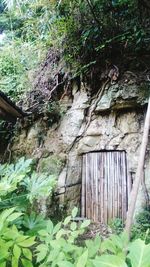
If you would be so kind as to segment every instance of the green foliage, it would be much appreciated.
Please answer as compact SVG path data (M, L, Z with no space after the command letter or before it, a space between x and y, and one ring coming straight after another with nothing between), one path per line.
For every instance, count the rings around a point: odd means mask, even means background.
M79 246L76 241L79 235L83 233L84 229L83 224L84 222L84 225L88 224L87 221L83 222L81 225L77 224L72 230L72 223L76 223L71 221L71 216L68 216L63 223L59 223L54 228L53 223L49 221L48 225L46 230L39 232L40 236L41 244L37 246L36 251L37 257L37 261L40 267L45 266L55 266L90 267L100 267L98 266L107 267L111 266L118 267L149 267L150 257L150 245L145 245L145 242L139 239L134 241L128 245L128 251L125 250L127 242L127 237L125 234L117 235L111 235L107 240L102 241L98 235L92 240L86 240L84 246ZM137 252L139 256L137 258Z
M47 197L51 195L56 183L54 176L43 173L39 173L33 172L33 161L30 159L26 160L22 158L15 164L6 164L0 165L1 180L0 181L0 197L1 195L0 208L2 209L7 208L11 206L16 206L20 210L27 210L35 200L39 200L43 197Z
M31 175L31 177L26 177L26 178L22 184L23 185L24 185L28 193L27 197L32 204L33 200L37 200L43 197L47 197L50 196L56 184L55 177L51 175L51 176L47 174L43 173L39 174L35 172L34 171Z
M150 231L149 233L150 225L150 211L146 209L143 210L143 211L136 216L135 224L132 226L132 230L131 235L132 239L140 238L144 240L146 239L146 243L149 243L150 241Z
M48 118L47 122L49 127L54 123L59 121L62 116L64 115L65 111L62 106L61 106L59 102L55 101L54 102L50 102L46 104L45 109L46 114L49 115Z
M23 158L21 158L15 165L13 164L8 164L0 165L0 197L5 196L9 193L14 191L16 190L18 185L26 176L31 170L31 165L32 161L31 159L27 160L26 160Z
M34 213L29 216L25 216L22 231L18 230L15 224L16 218L23 217L22 213L15 212L15 208L7 209L0 214L0 266L17 266L21 267L26 266L33 266L44 267L48 266L67 267L100 267L98 266L107 267L149 267L150 257L150 244L145 245L145 241L138 239L131 242L127 246L127 237L125 233L118 235L112 235L108 238L102 241L100 237L98 236L91 240L86 240L82 246L78 246L78 237L83 234L90 221L86 220L80 223L74 221L78 211L76 207L73 210L71 216L66 217L64 221L54 225L51 220L46 220Z
M46 230L43 230L39 231L39 237L42 243L36 248L37 252L37 261L40 265L38 266L48 266L52 264L55 266L85 266L87 257L87 253L83 253L87 250L75 244L77 239L79 235L83 234L85 228L89 225L90 221L88 220L87 220L80 224L80 225L73 221L72 221L77 212L77 211L76 207L72 212L72 216L69 216L65 218L64 222L58 224L54 226L52 222L50 220L47 224L47 226ZM76 265L72 264L76 263Z
M129 246L129 253L128 257L130 260L132 264L132 267L148 267L150 263L150 254L149 252L150 248L150 244L146 245L143 240L137 239ZM138 254L138 258L137 256Z
M123 221L119 218L116 218L109 223L109 224L114 233L119 234L123 231L124 225Z
M22 225L25 229L26 234L31 236L38 235L38 232L43 229L46 229L47 222L42 215L36 214L35 212L31 212L31 214L29 215L26 214L23 216Z
M149 35L146 24L146 19L145 14L140 10L144 7L139 2L134 0L120 1L119 0L113 1L102 1L98 0L88 1L62 1L58 8L58 16L54 25L56 34L60 34L62 38L54 38L58 41L64 40L64 52L66 60L75 68L84 71L83 67L94 61L98 61L107 55L107 59L111 57L111 53L124 54L129 52L134 54L139 51L144 47L148 50L148 45L147 40L149 40ZM147 18L149 21L149 16L147 13Z
M2 11L0 19L0 24L7 32L7 39L3 46L1 44L0 67L1 89L6 92L15 99L19 98L21 94L32 88L33 75L39 64L44 57L47 50L51 47L58 49L67 63L67 67L71 67L72 77L84 73L93 68L94 65L105 61L106 59L111 61L112 55L117 56L130 54L136 55L144 51L144 53L149 52L149 9L146 9L145 2L133 0L117 0L113 1L87 0L67 0L63 1L35 0L30 1L26 0L22 1L3 0ZM54 109L50 105L49 109Z
M20 94L22 94L26 91L32 88L32 75L33 77L32 71L37 65L41 59L41 56L36 47L32 43L26 42L22 42L21 40L17 39L11 41L7 40L7 44L0 48L1 51L0 56L0 82L1 90L9 95L13 99L17 100L20 96Z
M35 237L29 237L18 231L17 227L14 225L10 225L14 220L22 215L21 213L15 212L15 208L11 208L2 212L0 215L0 262L0 266L29 266L33 266L32 263L32 253L30 249L35 243ZM28 263L28 265L24 265L24 261Z

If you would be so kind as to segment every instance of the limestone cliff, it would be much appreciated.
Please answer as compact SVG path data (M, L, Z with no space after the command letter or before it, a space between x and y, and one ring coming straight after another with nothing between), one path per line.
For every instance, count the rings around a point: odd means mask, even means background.
M96 100L96 97L89 96L89 88L86 83L81 82L80 89L75 81L72 84L72 100L65 96L60 103L65 111L58 121L49 126L48 121L51 116L51 112L48 117L41 117L28 126L21 129L20 133L16 136L12 144L11 151L13 158L23 155L37 159L37 169L47 171L50 173L55 173L58 179L58 187L57 192L60 205L67 205L68 209L75 205L80 207L81 197L82 165L82 154L94 151L127 151L128 173L132 181L136 171L142 135L145 112L147 104L147 98L149 94L149 83L146 75L136 74L129 72L125 72L114 85L108 84L92 115L89 127L86 129L90 109ZM150 155L148 147L145 169L146 182L149 190L150 188L149 174L150 168ZM144 202L143 190L141 186L137 207L141 207Z

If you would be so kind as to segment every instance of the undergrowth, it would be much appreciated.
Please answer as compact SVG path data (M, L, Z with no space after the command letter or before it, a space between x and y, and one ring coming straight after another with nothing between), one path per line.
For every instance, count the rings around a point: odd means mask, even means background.
M83 241L82 244L78 242L80 234L82 236L84 232L90 224L90 220L83 220L83 222L76 222L76 218L78 211L77 207L73 209L71 215L67 216L64 220L54 224L52 219L47 218L40 214L40 210L37 209L36 201L43 201L43 197L51 197L52 191L55 185L54 179L45 174L35 173L33 161L22 158L15 164L6 164L0 165L1 180L0 181L0 206L1 210L0 215L0 266L5 267L13 267L17 266L22 267L44 267L48 266L57 267L106 267L111 265L113 267L149 267L150 257L150 248L149 239L145 242L149 243L146 245L144 240L140 239L137 234L134 240L127 245L127 237L124 232L115 234L111 234L109 238L102 240L99 235L92 239ZM149 222L149 214L145 212L139 219L139 223L145 222L145 215ZM112 224L120 228L120 221L117 220ZM142 224L144 232L146 225Z

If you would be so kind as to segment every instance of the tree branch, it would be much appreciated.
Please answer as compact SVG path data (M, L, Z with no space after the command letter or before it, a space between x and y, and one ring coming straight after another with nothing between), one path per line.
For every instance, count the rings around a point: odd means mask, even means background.
M100 21L98 20L96 15L94 11L94 8L90 0L86 0L87 3L89 7L94 19L97 24L97 25L100 30Z

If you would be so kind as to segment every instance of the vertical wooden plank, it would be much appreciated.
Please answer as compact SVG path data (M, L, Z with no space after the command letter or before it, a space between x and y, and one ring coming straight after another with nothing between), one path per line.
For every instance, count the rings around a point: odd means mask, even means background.
M122 176L121 161L121 157L119 152L118 151L118 155L119 169L118 167L119 171L119 174L118 172L119 178L119 215L121 219L122 217Z
M96 170L95 166L96 160L96 154L98 153L92 153L93 155L93 208L94 218L94 222L96 222Z
M126 160L126 154L124 150L123 155L123 162L124 170L123 168L124 182L124 191L123 206L123 220L127 219L126 218L127 209L128 203L127 205L128 199L128 190L127 177L127 173L126 169L127 171Z
M126 209L126 196L127 198L126 189L126 183L125 168L125 153L123 150L122 155L122 217L123 221L125 219Z
M107 223L108 223L111 217L112 208L110 207L112 206L111 203L112 198L111 189L111 152L107 152L106 155L107 153Z
M119 195L119 191L118 176L118 155L116 151L116 154L115 160L116 168L115 177L117 186L117 190L116 197L117 195L116 200L116 207L117 205L116 210L117 210L116 213L116 217L119 217L119 206L118 201Z
M86 201L86 216L88 219L88 196L89 198L88 193L88 156L87 153L85 157L86 167L86 180L85 178L86 182L86 195L85 193L86 198L85 203Z
M96 200L97 196L96 190L97 192L96 188L97 190L96 185L96 178L97 168L96 170L97 166L97 153L95 153L94 162L94 187L93 185L94 189L94 196L93 194L94 202L94 209L95 217L94 218L96 223L97 219L97 208L96 206L97 202L97 198ZM94 152L93 155L94 157Z
M105 165L104 160L104 153L101 153L102 161L102 172L101 187L101 222L104 223L104 180L105 172L105 168L104 163Z
M110 202L109 187L109 181L110 169L110 165L109 161L110 159L109 155L110 157L110 152L105 152L106 156L106 163L107 173L107 177L105 177L106 179L106 187L107 201L107 212L106 210L107 214L107 223L108 223L110 212Z
M105 204L106 200L106 197L105 199L106 194L105 193L106 183L105 182L107 173L106 164L106 155L104 151L103 153L103 157L104 163L103 161L104 165L104 170L103 185L103 221L105 224L106 220L106 212L105 214L106 208L106 202Z
M126 216L126 212L127 208L126 210L127 202L127 190L126 175L126 168L125 155L126 157L124 150L123 152L123 169L124 183L124 191L123 206L123 220L125 220Z
M104 208L104 223L107 223L107 177L108 173L107 164L107 153L103 152L104 156L104 167L105 173L103 181L104 183L104 187L103 191L104 190L103 194Z
M117 173L118 187L118 218L120 218L120 181L119 174L120 176L119 171L119 155L117 151Z
M130 196L131 191L132 187L132 173L130 173L128 169L128 165L127 156L126 158L126 170L127 184L127 210L128 212L128 207Z
M119 215L119 183L118 178L119 180L118 175L118 170L119 166L118 161L118 154L116 150L115 157L115 167L116 165L115 174L116 188L116 206L115 217L118 217Z
M98 219L100 223L101 219L101 186L102 172L103 165L102 164L102 160L101 153L98 153Z
M123 173L122 158L122 154L120 153L119 152L120 156L120 173L121 187L121 199L120 197L121 204L120 202L121 206L120 204L121 208L121 218L122 220L123 208Z
M90 186L91 173L90 162L90 156L88 153L86 156L87 171L86 186L87 193L86 195L87 211L87 218L90 218L90 208L91 202L90 204L91 200L90 202L91 197Z
M112 218L114 219L116 215L116 210L117 208L115 196L116 196L116 160L115 162L116 156L116 152L112 152L112 165L111 163L113 170L112 168L112 172L113 180L112 178L113 182L113 186L112 199L113 206L112 210L113 210L112 214Z
M92 152L91 154L91 165L92 169L91 182L91 188L92 194L91 198L92 208L92 216L94 223L95 221L95 209L94 196L95 198L94 193L94 173L95 175L94 168L94 158L95 154L94 156Z
M96 204L95 202L96 208L96 222L100 221L99 220L98 209L98 153L96 153L95 166L95 183L96 197Z
M117 159L117 176L116 176L118 187L118 197L117 201L118 205L118 212L117 216L119 219L120 215L120 205L119 201L120 191L120 186L119 171L119 159L118 152L116 152L117 156L116 155Z
M85 161L86 155L83 155L82 164L82 188L81 203L81 216L84 217L86 216L85 207L86 203L85 201L86 197L85 195L86 191L85 187L86 181L86 159Z
M113 217L114 201L113 197L114 191L114 172L113 174L114 170L114 164L113 160L114 156L113 152L110 152L110 216L109 220L111 220Z
M121 197L122 195L121 202L121 209L122 207L121 213L121 217L123 221L124 219L125 214L126 200L126 179L124 170L125 168L125 163L124 158L125 154L124 156L124 151L120 153L120 163L121 177L121 181L122 183L121 188L122 192Z
M88 216L89 220L91 217L93 220L93 198L92 200L93 192L93 168L92 161L92 157L91 153L88 153L89 159L89 167L90 171L89 182L89 193L90 191L89 196L89 218Z
M118 187L117 172L117 167L118 169L117 162L117 152L115 152L114 157L114 161L113 159L114 163L114 174L115 188L115 210L114 217L117 218L118 214Z

